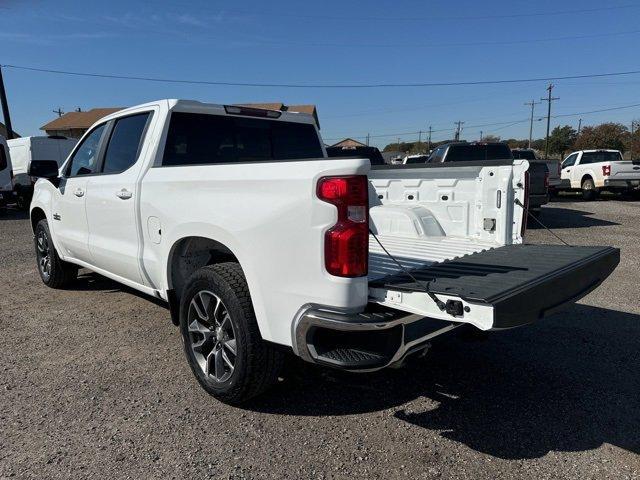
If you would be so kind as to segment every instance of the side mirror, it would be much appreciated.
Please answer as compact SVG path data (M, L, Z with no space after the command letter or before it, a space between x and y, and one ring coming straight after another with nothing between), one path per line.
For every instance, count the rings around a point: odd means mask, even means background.
M49 179L50 180L57 178L59 175L59 166L57 162L53 160L32 160L29 169L28 174L33 177Z

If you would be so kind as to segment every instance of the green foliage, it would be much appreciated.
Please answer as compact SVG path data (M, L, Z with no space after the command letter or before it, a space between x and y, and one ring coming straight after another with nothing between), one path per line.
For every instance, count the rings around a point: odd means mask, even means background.
M630 145L630 133L627 127L619 123L614 123L605 123L595 126L587 126L583 128L575 146L576 150L593 149L615 149L624 152Z
M558 154L562 157L564 153L573 149L577 137L577 133L575 129L568 125L563 126L558 126L553 129L549 137L549 152L553 154Z
M501 141L499 140L501 140L499 136L488 134L490 135L486 135L484 137L483 135L482 142L492 143L496 143Z

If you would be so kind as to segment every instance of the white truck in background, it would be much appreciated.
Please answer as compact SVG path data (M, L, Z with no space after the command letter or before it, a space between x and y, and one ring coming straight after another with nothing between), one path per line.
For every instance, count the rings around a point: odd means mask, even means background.
M7 143L4 137L0 134L0 210L4 210L7 205L14 202L13 179L13 174L11 157Z
M275 380L287 350L312 363L355 371L370 371L401 363L406 356L427 349L429 340L464 324L483 330L511 328L536 321L593 290L613 271L619 260L619 250L609 247L579 247L521 244L527 197L527 161L504 160L374 167L364 158L328 158L313 117L303 114L180 100L161 100L117 112L99 121L86 133L60 169L55 161L32 161L29 174L38 178L30 209L38 271L45 285L61 289L74 281L81 266L168 303L173 321L180 327L186 358L198 382L206 391L225 402L240 403L260 393Z
M565 158L561 165L561 179L560 190L581 190L584 200L591 200L597 197L598 193L603 190L623 192L631 192L638 193L640 185L640 162L624 161L620 150L582 150L574 152Z
M29 168L32 160L55 160L60 166L64 162L70 152L77 143L77 139L68 138L61 136L32 136L12 139L7 141L8 146L10 150L13 165L14 181L14 187L17 198L18 207L22 209L28 209L33 191L33 183L32 179L28 174Z

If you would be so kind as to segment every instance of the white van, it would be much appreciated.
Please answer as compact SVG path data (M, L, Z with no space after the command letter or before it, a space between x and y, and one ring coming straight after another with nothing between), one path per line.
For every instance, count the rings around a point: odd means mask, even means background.
M8 203L13 203L14 199L13 184L13 179L12 164L8 146L4 137L0 135L0 209L4 209Z
M13 166L15 190L19 207L25 209L29 206L33 192L33 182L31 178L27 173L32 160L55 160L60 166L65 161L69 153L77 143L77 139L72 139L61 136L33 136L13 139L7 141L10 150Z

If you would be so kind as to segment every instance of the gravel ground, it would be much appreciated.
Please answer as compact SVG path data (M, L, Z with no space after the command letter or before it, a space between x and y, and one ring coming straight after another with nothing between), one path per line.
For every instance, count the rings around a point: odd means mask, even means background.
M72 291L46 289L37 276L28 219L13 211L0 220L0 478L448 478L581 478L640 478L640 297L638 293L640 203L612 198L586 204L567 197L544 208L543 219L571 244L614 245L622 249L622 263L607 282L575 306L533 326L491 334L487 341L470 341L457 334L437 339L428 356L401 369L361 375L342 374L293 361L276 388L243 409L226 406L206 395L198 386L184 359L179 336L164 307L91 272L83 274ZM553 243L555 239L542 229L532 229L526 234L529 242Z

